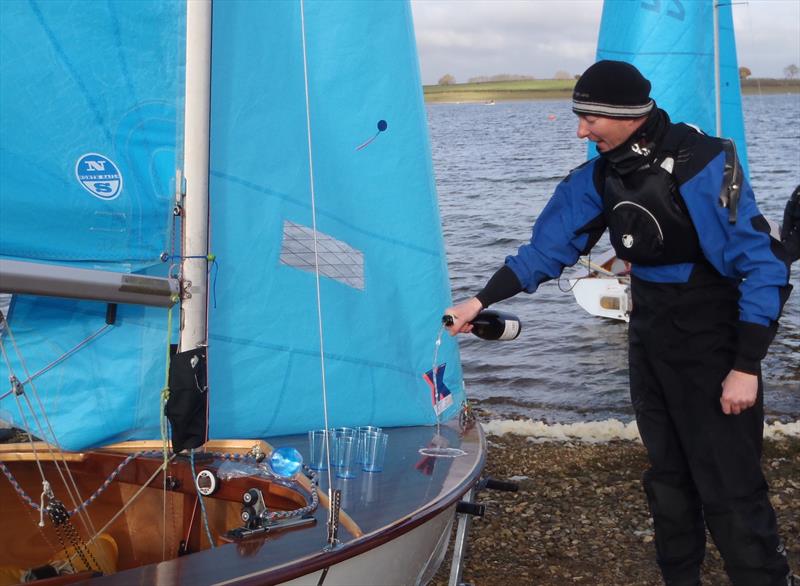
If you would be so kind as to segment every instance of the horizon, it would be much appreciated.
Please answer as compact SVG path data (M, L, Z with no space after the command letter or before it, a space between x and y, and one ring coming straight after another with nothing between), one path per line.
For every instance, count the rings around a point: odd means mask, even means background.
M435 85L446 73L455 77L456 83L467 83L467 79L497 75L523 75L541 79L551 79L561 70L571 77L582 72L594 62L602 5L600 0L445 0L411 0L420 64L422 85ZM792 64L800 67L800 0L752 0L732 7L737 46L738 65L750 69L752 78L785 79L784 69Z

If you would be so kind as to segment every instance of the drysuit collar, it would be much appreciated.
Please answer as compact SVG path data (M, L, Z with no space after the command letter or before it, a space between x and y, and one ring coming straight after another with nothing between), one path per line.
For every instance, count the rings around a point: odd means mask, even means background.
M656 148L665 135L670 123L669 115L661 108L655 108L651 112L642 126L636 130L626 142L611 150L601 155L617 172L624 175L634 171L649 163L656 155Z

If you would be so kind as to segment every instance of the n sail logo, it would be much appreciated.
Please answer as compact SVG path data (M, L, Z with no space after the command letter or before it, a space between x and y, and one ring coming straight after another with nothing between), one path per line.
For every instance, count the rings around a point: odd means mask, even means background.
M76 176L81 185L94 196L104 200L114 199L121 193L123 185L122 175L113 161L103 155L95 153L87 153L80 157L76 164L75 170Z

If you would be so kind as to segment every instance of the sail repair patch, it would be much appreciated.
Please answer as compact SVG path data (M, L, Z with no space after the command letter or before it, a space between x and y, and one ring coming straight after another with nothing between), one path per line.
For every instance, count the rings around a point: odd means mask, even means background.
M283 227L283 241L280 259L280 263L305 271L314 272L319 269L319 274L360 290L364 290L364 256L362 252L341 241L319 231L315 232L312 228L293 223L287 220Z
M81 156L76 163L75 170L76 177L82 186L94 196L104 200L116 199L122 191L123 183L122 175L114 162L103 155L96 153L88 153Z

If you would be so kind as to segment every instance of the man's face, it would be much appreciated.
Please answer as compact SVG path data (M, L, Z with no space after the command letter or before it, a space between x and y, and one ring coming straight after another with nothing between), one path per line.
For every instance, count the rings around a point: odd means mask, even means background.
M577 137L586 138L595 143L599 152L607 152L624 143L642 123L643 119L620 119L589 115L578 115Z

